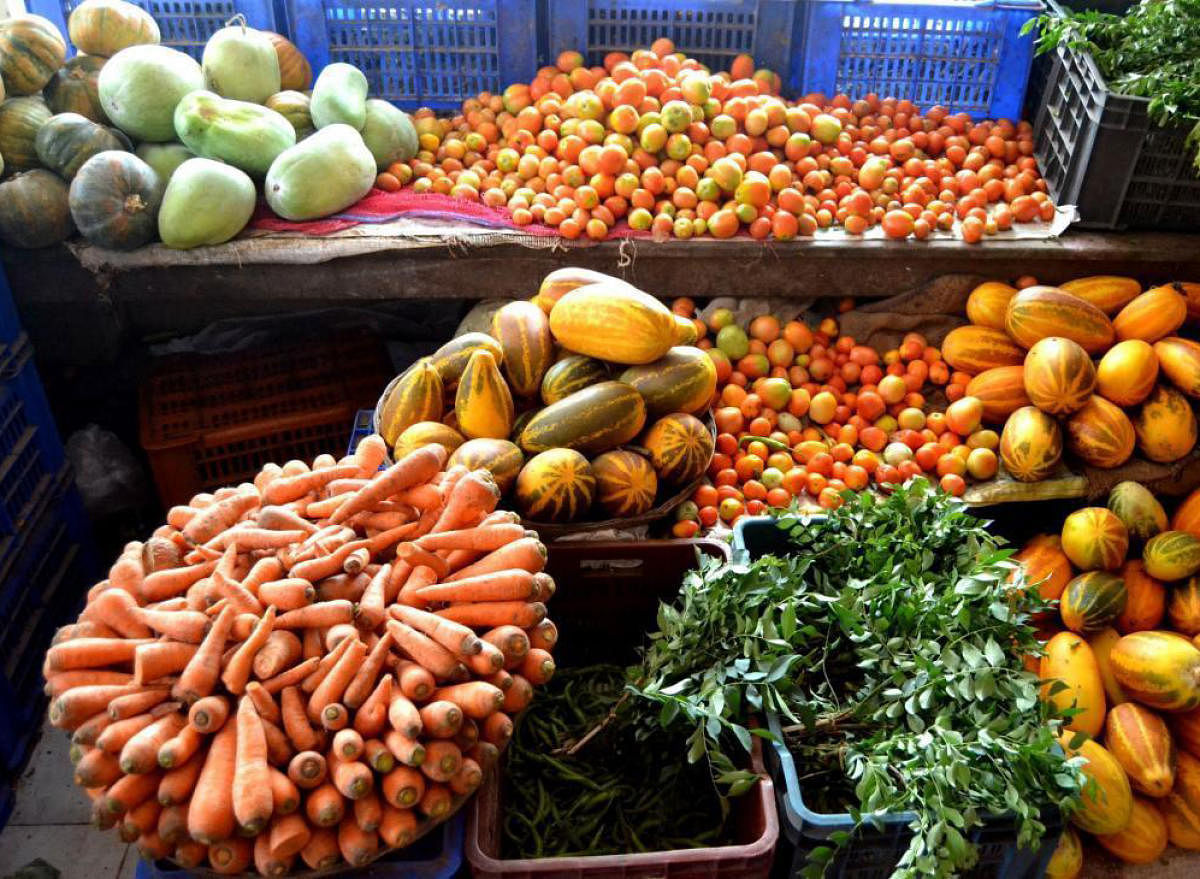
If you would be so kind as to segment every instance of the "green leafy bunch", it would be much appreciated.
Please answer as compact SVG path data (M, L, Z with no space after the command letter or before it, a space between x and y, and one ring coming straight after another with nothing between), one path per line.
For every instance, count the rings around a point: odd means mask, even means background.
M782 732L813 802L825 791L841 791L827 809L849 812L858 824L875 824L884 813L913 812L913 837L893 876L949 876L970 868L977 857L968 835L986 816L1013 815L1021 844L1031 845L1045 833L1043 815L1075 804L1082 782L1078 762L1065 759L1054 738L1061 722L1038 696L1039 680L1024 667L1022 656L1041 652L1029 615L1045 606L997 539L958 501L917 479L887 497L847 493L845 505L821 519L785 514L776 523L790 533L786 557L763 556L742 570L707 565L687 577L676 605L660 607L659 622L630 690L657 705L660 724L690 723L692 760L708 755L719 780L734 787L750 784L729 753L750 745L749 717L771 709L787 720ZM836 851L824 846L813 854L807 874L819 876Z
M1037 51L1041 54L1061 45L1091 54L1110 88L1121 94L1144 97L1150 99L1149 116L1159 124L1184 124L1193 126L1188 142L1200 148L1200 49L1200 0L1143 0L1122 16L1092 10L1043 15L1026 24L1023 33L1036 28L1039 32ZM1200 170L1200 152L1198 148L1195 162Z

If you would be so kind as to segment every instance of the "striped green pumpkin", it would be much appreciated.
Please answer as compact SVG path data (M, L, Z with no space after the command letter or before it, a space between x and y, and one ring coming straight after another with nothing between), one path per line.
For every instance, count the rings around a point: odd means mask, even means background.
M66 44L61 34L52 22L39 15L27 14L0 22L0 74L9 95L32 95L41 91L63 64L66 56Z
M51 117L51 112L41 97L22 97L9 99L0 104L0 153L4 158L6 168L9 173L41 167L35 146L36 136L41 128Z
M1071 579L1061 598L1060 611L1064 625L1072 631L1082 635L1090 635L1107 627L1118 617L1125 607L1127 596L1124 580L1118 575L1105 571L1091 571Z
M1200 572L1200 538L1186 531L1165 531L1154 536L1146 543L1143 552L1146 573L1150 576L1163 581L1183 580Z
M609 376L608 365L602 361L582 355L569 355L550 366L543 378L540 391L543 402L547 405L555 403L585 388L607 380Z
M620 380L634 387L645 399L650 417L658 417L674 412L696 413L704 411L712 400L717 385L717 374L715 364L705 351L692 346L675 346L664 357L650 364L629 367L620 375Z
M54 114L74 112L103 125L108 125L109 121L100 103L98 92L98 75L105 62L104 58L87 55L80 55L71 59L56 73L45 87L43 93L46 103Z
M620 382L608 381L586 388L541 410L530 420L521 433L518 443L525 452L537 453L556 448L574 449L587 454L597 454L630 441L642 430L646 420L646 408L642 396L629 385Z

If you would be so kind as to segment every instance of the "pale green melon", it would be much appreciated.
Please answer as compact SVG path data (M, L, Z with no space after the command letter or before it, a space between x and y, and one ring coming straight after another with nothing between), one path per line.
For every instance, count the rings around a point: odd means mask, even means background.
M140 141L163 142L175 140L174 112L179 101L189 93L203 88L204 78L199 64L185 53L160 45L134 45L118 52L100 69L98 88L101 105L114 125Z
M194 153L182 144L176 143L145 143L138 146L135 151L136 155L149 165L157 174L161 184L164 188L176 169L187 160L195 157Z
M185 96L176 107L174 118L176 133L182 143L198 155L227 162L259 178L265 175L275 158L296 141L295 129L280 113L254 103L223 98L209 91L198 91Z
M366 102L366 118L362 133L363 140L375 158L378 171L382 171L395 162L408 160L415 156L418 146L416 130L407 114L389 102L378 99L371 99Z
M205 158L192 158L178 166L167 185L158 216L159 235L165 245L172 248L187 249L199 246L220 244L236 236L250 220L256 204L256 189L248 174L233 166Z
M321 72L314 85L311 98L310 111L315 128L320 129L332 124L346 124L359 131L363 129L366 118L366 99L368 91L368 83L363 73L350 64L338 62L326 66Z
M311 220L335 213L356 202L370 191L376 176L375 160L359 133L348 125L333 124L319 130L311 136L280 154L267 173L264 190L268 204L281 217L294 221Z
M273 44L265 33L245 26L244 22L221 28L210 38L203 51L202 58L205 87L223 97L260 104L281 89L281 77L278 56Z

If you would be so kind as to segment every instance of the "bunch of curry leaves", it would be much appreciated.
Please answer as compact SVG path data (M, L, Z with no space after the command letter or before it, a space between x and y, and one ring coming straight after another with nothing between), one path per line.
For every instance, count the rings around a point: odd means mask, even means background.
M1200 146L1200 63L1200 0L1143 0L1122 15L1102 13L1093 10L1042 15L1027 24L1023 32L1036 28L1039 32L1037 51L1043 53L1061 44L1091 54L1110 88L1117 93L1149 98L1149 117L1159 124L1177 123L1193 126L1188 143ZM1200 169L1199 148L1195 160Z
M893 876L951 876L971 867L977 858L968 833L987 816L1012 814L1022 845L1033 845L1044 833L1043 814L1074 806L1081 787L1080 759L1066 760L1054 741L1060 721L1038 697L1039 680L1024 667L1022 655L1041 653L1029 615L1044 607L993 535L958 502L919 479L884 499L848 492L845 505L824 519L805 520L789 514L777 520L790 534L791 550L786 557L763 556L742 570L707 564L687 577L676 604L662 607L641 667L631 672L630 692L657 705L660 725L691 724L690 759L709 758L718 780L738 792L753 780L736 769L738 747L749 748L751 736L768 734L748 727L748 718L770 708L786 718L786 740L798 761L798 773L852 791L854 801L843 804L858 823L870 823L886 812L913 811L913 837ZM818 876L836 852L824 846L810 860L808 875Z

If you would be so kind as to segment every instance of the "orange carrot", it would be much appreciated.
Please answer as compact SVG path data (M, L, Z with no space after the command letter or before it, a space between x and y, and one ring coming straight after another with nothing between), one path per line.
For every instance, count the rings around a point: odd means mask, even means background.
M330 827L340 822L345 813L345 802L342 795L331 781L327 781L311 791L306 802L306 814L310 823L320 827Z
M410 566L405 561L404 566L411 571L407 578L400 587L396 595L396 602L402 605L412 607L423 607L426 603L415 594L419 589L437 582L437 574L431 569L424 565ZM397 566L402 563L398 561Z
M431 443L410 453L377 476L343 503L330 517L331 524L338 524L356 513L369 509L377 503L412 486L429 481L444 465L447 455L445 448Z
M186 567L162 570L148 575L141 583L138 592L145 601L158 601L184 594L192 585L209 576L216 568L216 560L209 560Z
M481 677L486 678L502 670L505 664L505 656L498 647L486 641L480 641L482 649L479 654L467 658L467 665L473 673Z
M317 526L287 507L276 505L261 507L255 519L255 523L259 528L283 532L292 531L302 531L307 536L317 531Z
M359 468L359 476L370 478L375 474L386 458L387 450L387 444L379 434L370 434L361 440L355 450L353 457Z
M366 764L356 760L351 761L339 759L334 753L329 762L331 777L335 786L344 797L350 800L354 800L366 795L373 788L373 777L370 769Z
M343 562L342 566L345 573L352 575L356 575L362 571L370 562L371 556L369 545L359 547L349 553Z
M352 576L343 573L327 578L316 585L316 601L321 602L340 600L347 600L353 602L361 602L372 577L364 571L358 575Z
M178 804L162 807L158 817L157 828L158 835L166 842L174 845L187 838L187 813L188 809L186 804Z
M336 832L328 828L318 827L313 830L309 842L302 848L300 855L305 864L312 870L323 870L331 868L341 863L341 857Z
M514 682L512 674L507 671L502 669L483 679L487 682L499 688L501 691L506 692L512 687Z
M453 793L460 796L470 795L481 785L483 774L482 769L477 762L469 757L464 757L459 772L448 782Z
M242 873L248 868L252 861L253 845L250 840L238 838L227 838L209 845L208 858L213 871L222 875L234 875Z
M93 600L89 602L87 614L114 629L122 638L151 638L151 630L136 617L138 606L136 599L129 592L114 588L101 593Z
M301 641L292 631L275 629L271 633L263 647L256 655L252 664L253 674L261 680L266 680L278 674L291 666L299 660L301 652Z
M360 548L367 545L367 540L353 540L346 543L328 555L309 560L302 561L294 565L290 571L291 576L305 579L315 583L327 577L343 571L346 559L353 553Z
M387 720L387 712L391 699L393 678L389 675L384 675L371 693L357 711L354 720L354 729L365 737L379 736L383 731Z
M338 841L339 849L345 861L352 866L362 866L370 862L378 852L378 835L373 831L368 832L363 830L358 826L353 817L347 817L340 824L338 828Z
M464 752L472 747L480 738L479 726L472 718L464 718L464 721L458 732L451 740Z
M222 574L220 564L212 576L212 585L218 595L225 599L241 613L249 613L257 616L263 613L263 603L252 593L233 577ZM229 558L231 553L236 554L238 548L235 543L226 550L225 559Z
M448 815L451 807L453 798L449 788L442 784L434 783L427 786L425 793L417 804L417 809L431 819L440 820Z
M410 516L397 512L373 514L372 519L376 519L381 516L393 517L394 523L380 532L369 537L368 542L368 550L374 558L382 555L394 546L417 535L420 529L420 523L409 521ZM372 526L368 523L364 523L368 527Z
M551 579L544 573L533 574L520 569L512 569L446 583L435 584L418 589L416 595L427 602L480 602L518 600L540 600L547 591L546 582Z
M325 781L327 774L327 762L322 754L310 750L300 752L293 756L288 766L287 775L297 786L303 789L311 789L319 786Z
M194 653L172 689L173 696L189 705L212 694L220 675L222 655L236 616L236 611L227 604L213 623L208 633Z
M157 831L158 822L162 807L154 798L150 797L140 803L125 814L120 824L119 837L126 842L131 842L135 841L144 834Z
M272 481L263 491L263 502L267 504L281 504L300 499L311 492L318 492L335 479L352 478L356 476L359 468L353 464L343 466L335 466L289 477L281 477Z
M301 797L298 786L283 772L272 766L269 770L272 797L273 813L278 816L291 814L299 808Z
M114 588L131 593L136 593L146 573L142 561L142 550L143 546L140 542L132 541L125 546L118 560L109 570L109 580Z
M267 692L260 682L251 681L246 684L246 694L253 702L260 717L278 726L281 722L281 712L272 695Z
M501 708L505 695L500 689L483 681L475 681L442 687L433 693L433 699L447 700L456 704L462 709L464 715L476 719L482 719Z
M275 818L267 835L271 852L275 857L288 857L297 853L307 844L311 837L311 830L302 815L293 814Z
M135 692L140 692L142 688L132 685L85 685L68 690L58 697L50 704L49 717L52 725L61 729L73 730L98 712L106 710L108 703L116 698Z
M386 587L391 575L391 565L384 564L371 579L367 587L362 594L358 609L359 619L364 627L374 630L386 620Z
M323 710L321 714L320 721L323 728L328 731L336 731L345 728L349 722L349 715L347 709L339 703L330 703Z
M447 781L458 772L461 766L462 754L458 747L452 742L445 740L434 740L427 743L426 748L426 758L420 768L427 777L435 781Z
M278 726L265 719L260 718L267 746L268 756L268 762L275 766L284 766L288 764L295 751L287 737L286 733Z
M286 578L263 583L259 588L259 596L262 602L273 605L280 611L287 611L299 609L312 603L315 597L315 590L309 581L297 578Z
M318 657L314 656L300 662L288 670L268 679L263 681L263 688L268 692L274 694L289 686L298 685L314 671L319 667L320 661Z
M123 774L117 758L113 755L99 748L91 748L75 765L74 781L78 786L91 788L96 787L105 787L113 783Z
M272 580L279 579L283 573L283 566L279 559L273 556L268 556L258 560L242 580L242 584L246 589L257 597L261 584Z
M432 613L403 605L395 604L388 610L394 618L419 631L456 655L467 656L479 653L481 649L479 638L467 627L442 618Z
M360 640L360 633L358 629L355 625L348 623L341 623L325 629L324 641L327 651L333 651L343 641L348 640L352 642L356 640Z
M526 529L518 524L505 523L488 526L474 527L451 531L434 532L420 537L416 542L418 546L431 551L443 551L466 550L474 552L491 552L526 536Z
M236 752L232 791L234 815L243 832L250 836L259 833L269 820L273 810L273 800L267 758L267 744L262 722L252 700L244 695L239 702L236 720Z
M402 660L396 668L400 689L411 701L418 702L425 700L436 686L436 681L428 669L410 660Z
M448 679L456 675L460 663L451 652L422 633L394 619L389 619L386 624L387 630L398 647L412 659L439 679Z
M303 699L297 687L293 686L284 689L281 693L281 712L284 729L293 745L300 751L310 750L316 745L318 738L308 720Z
M480 740L467 751L465 755L473 759L486 771L496 766L498 763L500 753L498 748L492 743Z
M461 709L452 702L441 700L427 703L419 709L420 723L428 735L437 738L452 738L462 726L463 716Z
M416 740L405 736L394 729L385 731L382 741L398 762L407 766L418 767L425 760L425 750L423 745Z
M165 687L158 687L117 697L110 702L108 708L108 714L114 720L121 720L144 713L165 700L169 694L169 690Z
M111 816L122 815L155 795L162 776L158 771L153 773L131 774L124 775L108 788L102 799L102 808Z
M233 810L233 786L237 745L237 724L227 722L212 740L203 768L197 781L189 808L188 827L190 837L210 844L231 837L235 828L235 818Z
M500 497L500 492L490 472L485 470L475 470L461 477L450 490L443 509L433 528L434 533L458 530L475 526L484 517L494 510Z
M413 572L412 566L400 560L396 560L393 564L390 576L385 587L385 604L396 600L399 594L410 578Z
M97 713L78 726L72 734L71 738L72 744L94 746L98 737L113 721L106 711Z
M162 743L157 754L157 763L165 769L169 769L179 766L188 761L197 753L204 741L201 733L186 723L186 719L179 715L184 724L173 737Z
M200 866L206 861L208 853L208 847L203 844L189 838L185 838L177 843L173 859L181 867L185 869L194 869Z
M192 544L204 544L222 532L232 527L243 514L260 505L260 499L257 492L247 491L239 491L204 509L190 520L181 530L184 537Z
M356 760L363 754L364 742L361 734L352 729L342 729L335 734L332 747L333 753L341 760L349 761Z
M379 638L355 673L345 690L341 701L350 709L357 709L364 703L374 689L380 673L388 656L392 641L389 633L385 632L383 636Z
M352 623L354 618L354 605L349 600L334 600L311 604L307 606L281 614L276 623L278 628L287 629L312 628L326 628L341 623Z
M96 621L80 619L75 623L59 627L52 638L51 645L83 637L100 637L111 638L120 637L118 632L105 624Z
M294 856L283 856L272 853L270 849L270 837L268 833L262 833L253 840L253 860L255 869L260 876L284 876L289 873L295 860Z
M203 767L205 760L205 754L199 754L180 766L169 770L164 773L157 789L157 797L160 804L167 806L188 803Z
M353 802L353 820L362 831L373 833L379 829L382 819L382 804L377 794L372 791Z
M477 561L457 570L447 578L448 582L456 581L509 569L523 569L532 573L540 572L544 568L547 554L545 546L535 537L525 537L509 543L493 551Z
M252 613L248 613L243 612L237 614L231 633L231 642L242 642L246 640L254 630L259 621L259 617ZM224 604L228 602L224 599L218 602L218 610L223 609ZM232 655L232 647L229 654Z
M154 714L148 712L144 714L111 723L97 738L96 747L115 755L119 755L128 741L140 732L155 723L157 719Z
M224 726L229 712L229 705L225 698L220 696L208 696L193 703L188 713L189 724L199 732L207 734L215 733Z
M399 692L393 692L388 709L388 718L392 728L408 738L414 739L418 737L422 730L421 716L412 702Z
M483 722L480 734L482 740L492 743L502 750L511 738L513 731L513 725L510 718L502 712L495 712L486 718Z
M355 637L341 657L311 694L307 708L309 718L314 721L319 720L326 705L340 701L346 689L365 660L367 652L366 646Z
M384 801L398 808L407 808L415 805L424 794L426 785L425 779L421 772L407 766L399 766L384 776L381 782L381 789Z
M446 561L429 550L422 548L413 542L404 542L397 545L396 557L413 566L425 566L430 568L437 579L443 578L449 574L449 569Z
M54 645L47 652L46 662L50 671L68 671L78 669L92 669L131 662L138 646L153 642L144 639L100 638L80 638Z
M553 658L549 652L540 648L531 648L520 665L520 673L533 684L538 685L546 684L552 677L556 668Z
M265 643L273 628L275 621L275 609L270 606L248 638L239 646L221 674L221 680L229 691L240 696L249 680L253 658Z
M395 758L380 739L369 739L364 742L364 758L375 772L385 774L395 767Z
M539 602L528 603L519 601L500 601L475 603L456 604L435 612L439 617L473 627L493 627L503 625L514 625L524 629L535 625L545 618L546 610L545 605Z
M512 674L512 687L504 693L504 697L502 705L502 710L510 714L520 713L532 700L533 694L532 684L523 676L519 674Z
M552 652L557 643L558 637L558 631L556 626L548 617L529 630L528 635L531 646L543 649Z
M417 830L417 819L411 808L398 808L385 802L380 827L378 832L384 843L391 848L402 848L407 846L415 839Z

